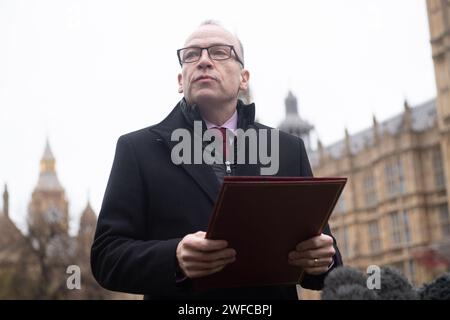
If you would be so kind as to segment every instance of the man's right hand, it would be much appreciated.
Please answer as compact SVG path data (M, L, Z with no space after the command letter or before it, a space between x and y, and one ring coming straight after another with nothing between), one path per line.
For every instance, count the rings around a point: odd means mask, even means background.
M228 244L226 240L215 240L205 239L206 232L200 231L193 234L186 235L179 243L177 247L176 254L179 266L185 275L189 278L194 278L203 277L217 272L223 269L226 265L235 261L236 251L231 248L227 248Z

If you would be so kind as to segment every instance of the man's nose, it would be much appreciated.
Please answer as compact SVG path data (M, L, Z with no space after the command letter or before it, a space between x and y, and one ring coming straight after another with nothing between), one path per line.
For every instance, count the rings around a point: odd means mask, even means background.
M209 56L207 49L203 49L201 53L201 55L197 65L197 67L202 68L207 68L212 66L212 62Z

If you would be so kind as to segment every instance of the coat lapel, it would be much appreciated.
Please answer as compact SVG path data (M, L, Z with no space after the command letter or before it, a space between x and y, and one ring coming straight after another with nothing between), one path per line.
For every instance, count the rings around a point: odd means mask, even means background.
M220 187L220 185L215 174L210 166L206 164L182 164L178 165L195 181L208 197L212 203L215 203ZM192 132L188 126L186 125L178 104L166 119L165 119L159 124L149 128L149 130L157 134L161 138L157 140L165 145L170 153L178 141L172 141L171 138L172 131L178 128L184 128Z
M169 154L178 142L171 140L172 131L178 128L183 128L189 130L193 136L192 126L189 125L194 119L191 114L187 114L183 111L188 107L183 98L167 117L160 123L148 129L156 134L161 138L157 140L161 142L167 147ZM215 203L217 197L220 189L220 184L211 166L202 162L202 164L180 164L179 166L195 181L208 197L212 203ZM254 104L245 105L240 100L238 103L238 127L244 129L254 126L254 119L255 111ZM243 176L256 176L260 175L261 164L259 162L256 164L242 164L236 166L236 175Z

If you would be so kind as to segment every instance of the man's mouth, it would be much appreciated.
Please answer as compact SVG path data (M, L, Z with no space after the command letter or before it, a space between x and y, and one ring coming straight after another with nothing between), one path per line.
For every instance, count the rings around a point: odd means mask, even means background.
M217 79L213 77L208 75L202 75L197 77L196 77L194 81L194 82L201 81L214 81Z

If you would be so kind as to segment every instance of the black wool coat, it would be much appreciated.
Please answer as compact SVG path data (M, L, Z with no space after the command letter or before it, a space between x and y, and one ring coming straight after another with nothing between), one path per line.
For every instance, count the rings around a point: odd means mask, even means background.
M201 293L193 293L188 280L177 284L175 277L178 267L176 257L176 248L180 240L187 234L201 230L206 231L211 213L220 188L220 183L210 165L204 164L185 164L175 165L171 159L171 150L177 142L171 141L171 134L175 128L183 128L192 131L192 120L202 120L194 107L189 107L183 98L167 117L159 124L121 136L118 140L113 164L99 216L94 240L91 252L91 266L94 277L104 287L111 290L145 295L149 299L297 299L296 286L279 286L232 289L219 289ZM279 168L277 176L313 176L303 141L299 138L279 131ZM238 115L238 127L244 129L253 128L257 130L269 128L254 121L255 108L254 104L246 105L239 100L237 105ZM261 164L239 164L234 167L233 174L243 176L259 176ZM308 275L303 278L302 286L311 289L322 289L325 274L317 276ZM343 264L335 241L336 252L333 268ZM328 224L322 232L331 235Z

